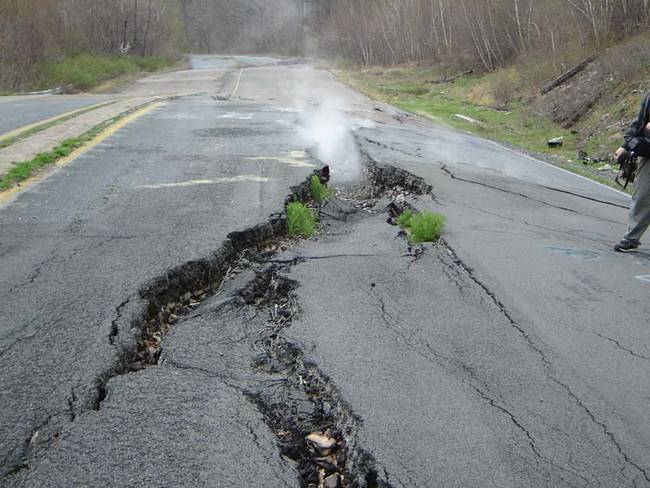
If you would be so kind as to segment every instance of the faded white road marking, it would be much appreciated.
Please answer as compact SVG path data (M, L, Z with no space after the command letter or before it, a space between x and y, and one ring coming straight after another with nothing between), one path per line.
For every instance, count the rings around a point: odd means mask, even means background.
M240 175L242 176L230 177L223 177L210 179L192 180L184 182L166 183L143 185L136 187L143 189L158 189L195 186L202 185L210 185L226 183L247 182L267 182L271 178L249 175Z
M229 112L225 114L218 117L218 118L227 119L252 120L253 116L252 114L246 114L235 112Z
M291 113L298 113L302 112L299 109L290 107L278 106L272 106L270 107L263 107L260 111L266 112L270 112Z
M650 275L643 275L635 277L640 280L645 282L649 282L650 284Z
M286 156L270 156L250 157L245 159L255 161L273 161L292 166L297 167L302 167L317 168L317 165L308 161L306 153L303 151L292 151Z

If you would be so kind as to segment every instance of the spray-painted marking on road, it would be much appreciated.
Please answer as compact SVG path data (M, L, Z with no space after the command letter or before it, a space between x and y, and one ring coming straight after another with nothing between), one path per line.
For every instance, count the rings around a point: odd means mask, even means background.
M306 153L303 151L292 151L286 156L271 156L249 157L245 159L252 161L272 161L281 163L296 167L316 168L319 166L309 161L308 162Z
M260 183L268 182L271 178L249 175L242 175L235 177L225 177L209 179L193 180L184 182L166 183L143 185L136 187L142 189L156 189L169 188L186 187L204 185L209 185L226 183L247 182L262 182Z
M576 258L584 260L590 260L599 259L601 256L601 254L595 251L582 250L576 249L553 247L551 246L546 248L553 252L559 253L567 256Z
M641 276L636 276L636 277L638 280L650 283L650 275L639 275Z

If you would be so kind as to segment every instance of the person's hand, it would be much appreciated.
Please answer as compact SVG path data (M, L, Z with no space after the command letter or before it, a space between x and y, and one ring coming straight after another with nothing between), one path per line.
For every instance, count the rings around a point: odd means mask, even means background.
M627 151L622 147L620 147L614 154L614 159L616 163L620 165L625 159L627 155Z
M645 135L646 137L650 137L650 123L648 123L645 128Z

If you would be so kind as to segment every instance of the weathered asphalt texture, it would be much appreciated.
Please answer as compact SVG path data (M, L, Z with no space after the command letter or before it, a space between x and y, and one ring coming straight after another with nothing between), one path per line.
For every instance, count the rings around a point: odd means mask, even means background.
M619 198L609 198L605 190L598 196L602 202L497 175L488 175L464 166L433 165L420 158L396 157L395 151L370 144L364 147L374 160L393 163L397 160L433 184L436 201L431 200L423 207L445 213L450 220L446 240L475 280L492 295L518 330L529 339L531 348L545 364L550 377L562 384L602 435L603 447L608 443L620 452L620 457L632 472L638 468L644 473L637 484L647 483L650 464L650 414L647 392L650 385L650 332L648 328L650 255L646 247L634 255L620 255L610 248L626 227L627 210L619 207ZM598 186L593 189L579 189L579 195L593 195Z
M0 420L3 483L12 486L108 485L113 486L298 486L298 466L283 450L284 424L298 431L332 421L350 440L350 464L369 486L457 486L650 486L648 281L650 256L644 246L637 255L619 256L609 250L625 229L627 197L480 140L428 124L372 103L304 67L244 69L241 77L230 76L215 92L233 92L240 98L219 102L208 96L187 97L171 102L137 121L0 210L0 294ZM370 163L404 168L433 185L433 196L414 199L416 207L444 212L450 218L444 243L415 256L382 211L385 201L375 207L376 213L325 229L325 234L274 257L279 276L292 280L291 301L299 311L289 322L267 321L275 307L231 306L253 277L248 271L228 280L221 295L208 300L171 328L157 365L126 374L123 364L146 305L138 292L177 266L212 255L230 232L266 221L270 213L279 211L290 187L315 169L294 151L303 149L293 130L299 114L286 106L304 76L314 91L338 93L351 118L372 118L377 125L357 131L358 146ZM328 400L315 420L310 406L318 395Z
M38 487L95 486L131 487L138 486L243 486L299 487L293 467L281 459L275 446L275 438L261 420L259 412L243 395L241 391L228 385L222 378L212 376L207 372L159 367L111 380L107 396L99 411L84 415L69 426L43 458L37 461L26 477L23 485Z
M110 100L115 97L107 96L87 96L46 95L42 96L18 96L0 97L0 135L31 124L92 105Z
M293 161L285 156L298 149L292 133L275 121L289 116L267 107L213 101L209 96L175 100L128 125L123 130L21 196L0 213L1 306L0 371L0 445L2 473L30 474L23 461L51 445L56 434L73 420L97 418L98 386L119 366L122 346L131 340L132 330L114 330L117 319L138 315L145 306L137 293L148 281L185 262L208 256L220 247L228 233L265 221L271 213L279 211L290 188L314 169L308 160ZM240 412L243 417L261 423L256 411L239 393L223 400L213 384L194 378L195 388L187 388L187 402L223 402L224 417ZM214 432L222 424L205 413L222 407L217 403L188 411L187 423L207 422L198 437L218 450L238 450ZM165 462L152 451L150 458L160 479L192 479L196 475L191 465ZM161 374L150 379L157 395L178 390L178 383L188 382L182 376ZM144 392L122 380L118 386L125 396L114 400L116 405L134 405ZM176 436L176 423L160 416L156 442L165 444ZM242 466L207 462L206 478L224 476L229 467L238 473ZM116 426L126 427L122 418L100 435L122 440ZM242 454L249 451L250 439L241 439ZM147 485L145 472L139 482ZM242 485L251 485L253 477Z
M411 118L356 131L360 149L375 163L397 165L425 178L434 188L435 199L419 203L421 207L443 212L450 218L446 238L452 253L437 252L444 263L429 258L419 276L402 262L389 242L393 230L377 231L382 221L350 234L350 243L335 236L313 252L319 257L295 268L290 277L302 283L297 295L306 315L289 330L333 381L363 420L368 432L367 446L402 486L504 486L648 486L650 482L650 412L648 399L650 347L649 312L650 254L645 246L635 255L621 256L610 248L625 232L630 197L483 140ZM242 97L252 97L255 74L264 80L264 91L296 83L298 68L279 78L270 67L246 72L238 89ZM359 98L341 90L353 117L367 114ZM409 356L393 352L401 335ZM447 397L427 382L430 375L447 390ZM313 81L315 91L329 82L325 76ZM478 403L458 411L467 398ZM441 358L431 352L441 340ZM496 414L510 426L493 424ZM411 399L425 396L416 409ZM378 298L362 292L371 286ZM398 331L376 337L392 327ZM513 436L504 440L501 430Z
M587 363L578 372L568 364L559 347L548 343L533 326L546 321L531 322L520 320L516 309L506 309L445 245L425 247L421 256L412 255L395 227L388 226L386 214L374 216L292 251L302 263L293 267L288 277L301 283L296 295L303 312L287 331L288 339L304 349L337 386L362 419L361 443L373 453L385 479L395 487L432 486L484 487L555 486L647 486L645 435L645 412L634 408L642 405L643 390L626 398L625 421L607 411L616 398L600 399L601 391L585 373ZM646 386L645 362L596 337L588 342L592 354L597 351L607 366L616 367L620 375L625 368L631 384ZM622 385L611 390L627 389Z

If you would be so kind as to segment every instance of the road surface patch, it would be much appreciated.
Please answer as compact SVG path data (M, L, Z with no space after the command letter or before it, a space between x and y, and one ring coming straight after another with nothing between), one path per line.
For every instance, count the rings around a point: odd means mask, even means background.
M229 138L246 137L261 136L263 135L277 133L277 131L271 130L254 129L247 127L214 127L216 128L199 129L193 132L196 136L210 138Z

